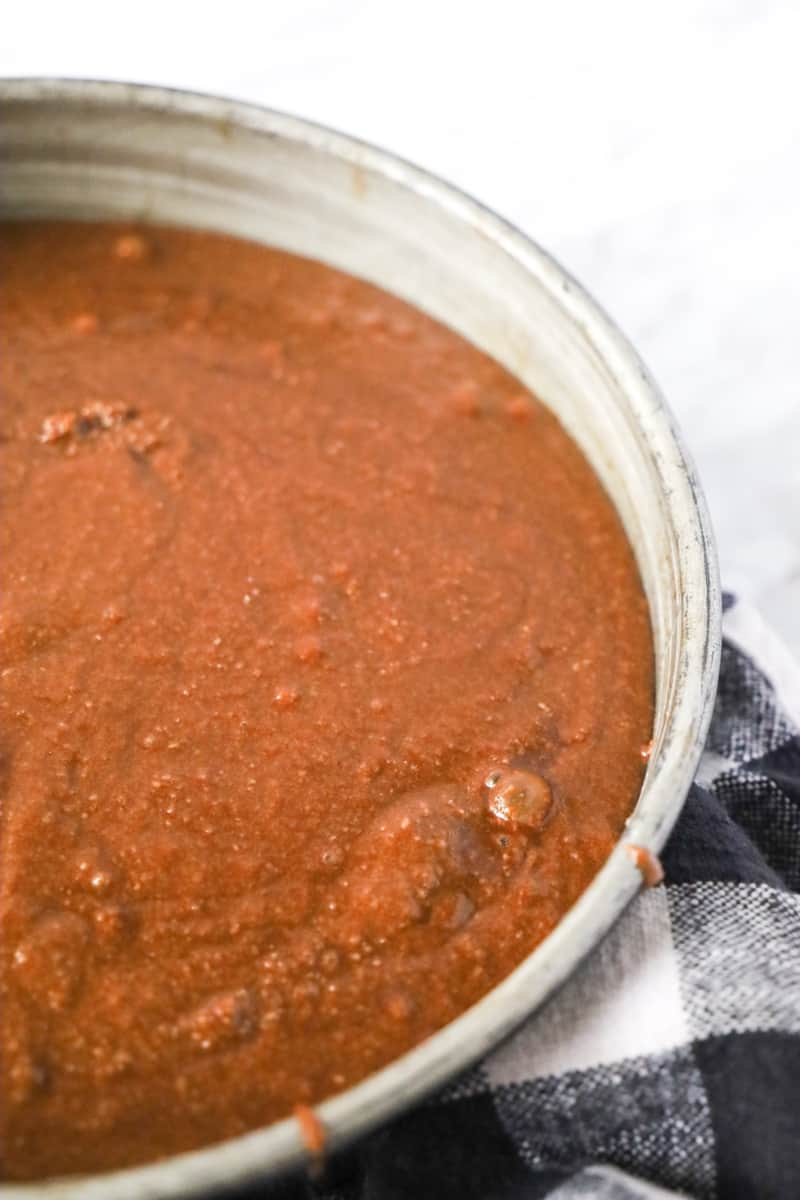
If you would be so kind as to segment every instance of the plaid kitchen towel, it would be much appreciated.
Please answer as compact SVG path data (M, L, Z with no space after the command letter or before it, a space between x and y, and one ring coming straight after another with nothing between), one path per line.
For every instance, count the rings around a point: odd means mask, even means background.
M686 1196L724 1200L798 1200L800 1191L800 674L755 612L727 597L719 695L701 771L663 857L667 884L641 894L595 953L551 1002L485 1061L442 1094L364 1141L323 1185L295 1184L281 1194L333 1200L589 1200L639 1200Z

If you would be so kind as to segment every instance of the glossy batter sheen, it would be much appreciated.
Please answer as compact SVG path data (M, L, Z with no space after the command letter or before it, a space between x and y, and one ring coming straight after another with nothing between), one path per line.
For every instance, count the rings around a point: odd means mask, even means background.
M134 1164L237 1135L344 1089L434 1032L498 983L556 924L607 856L638 793L652 721L652 647L647 611L631 552L614 511L589 467L553 417L496 364L440 325L379 290L315 263L208 233L32 223L2 228L2 835L0 877L2 1174L21 1179Z

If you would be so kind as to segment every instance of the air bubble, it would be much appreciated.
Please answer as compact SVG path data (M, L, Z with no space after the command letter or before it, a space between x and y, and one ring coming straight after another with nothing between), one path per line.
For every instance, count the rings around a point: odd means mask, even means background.
M492 790L489 806L490 815L499 822L512 826L521 826L535 831L541 828L549 814L552 804L552 790L547 780L534 772L519 769L492 772L487 779L494 779L493 785L487 784Z

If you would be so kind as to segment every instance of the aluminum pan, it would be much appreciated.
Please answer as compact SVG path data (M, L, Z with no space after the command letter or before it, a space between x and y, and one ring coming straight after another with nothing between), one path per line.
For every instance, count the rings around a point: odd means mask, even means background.
M679 434L661 395L631 345L577 283L535 243L485 208L437 178L387 153L301 119L224 99L128 84L22 79L1 84L0 216L142 219L219 229L314 257L388 288L445 322L507 366L553 409L588 457L619 510L637 557L649 602L655 642L657 686L654 754L624 839L659 852L680 810L699 760L712 709L720 655L720 601L716 553L705 501ZM318 1108L332 1150L344 1146L440 1086L495 1045L549 996L605 934L640 886L640 878L620 843L588 889L551 934L509 977L466 1013L408 1054ZM2 1200L128 1200L135 1198L208 1196L226 1186L277 1177L308 1159L296 1121L288 1119L239 1138L147 1166L95 1176L0 1187Z

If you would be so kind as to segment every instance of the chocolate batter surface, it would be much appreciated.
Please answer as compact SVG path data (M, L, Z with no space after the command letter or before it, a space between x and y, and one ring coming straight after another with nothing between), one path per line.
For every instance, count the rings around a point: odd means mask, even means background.
M614 510L585 460L554 418L505 371L451 332L387 294L319 264L209 233L31 222L2 228L0 487L2 491L2 823L0 827L0 1133L3 1176L17 1180L135 1164L237 1135L342 1090L430 1035L499 982L555 925L607 857L638 794L652 721L652 649L647 610L631 552Z

